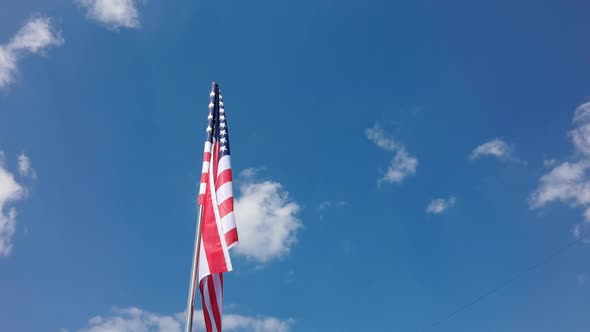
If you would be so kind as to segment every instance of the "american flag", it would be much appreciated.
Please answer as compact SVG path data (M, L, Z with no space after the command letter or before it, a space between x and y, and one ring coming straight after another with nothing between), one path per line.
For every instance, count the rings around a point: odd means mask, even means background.
M210 96L208 122L199 194L199 203L202 207L201 236L198 260L198 280L201 296L205 324L207 332L222 332L223 284L223 273L233 270L228 249L238 243L238 236L234 214L232 180L232 172L230 158L230 149L226 116L222 97L217 84L213 83L213 87Z

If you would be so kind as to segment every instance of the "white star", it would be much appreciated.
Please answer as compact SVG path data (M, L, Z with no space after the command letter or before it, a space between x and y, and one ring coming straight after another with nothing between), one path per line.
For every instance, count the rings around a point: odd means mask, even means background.
M225 146L221 146L220 151L227 151L227 147Z
M225 138L221 138L220 141L222 143L226 143L227 141L227 139Z
M208 120L209 120L213 119L213 115L210 113L208 116Z
M215 92L213 89L210 94L210 98L211 97L215 96Z
M221 130L220 133L220 135L227 135L226 130Z
M220 113L225 113L225 112L224 108L220 108Z
M223 101L220 101L220 106L223 106L224 105Z
M212 129L209 125L206 130L207 132L211 132L212 130Z
M221 128L225 128L226 126L225 122L221 122L220 125Z
M213 108L214 106L215 105L211 102L209 105L209 108Z
M224 121L225 119L225 115L221 115L220 118L220 120Z

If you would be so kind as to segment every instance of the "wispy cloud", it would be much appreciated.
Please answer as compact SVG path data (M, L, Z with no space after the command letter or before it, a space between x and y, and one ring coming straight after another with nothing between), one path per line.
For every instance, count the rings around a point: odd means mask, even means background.
M326 211L327 210L331 208L344 206L348 204L348 202L344 201L325 201L320 203L319 208L320 216L320 220L323 220L324 215Z
M546 167L550 167L555 165L557 162L557 160L553 159L548 159L543 161L543 165Z
M181 313L166 315L153 313L134 307L129 308L114 308L112 315L104 317L100 316L93 317L88 321L87 326L77 330L81 332L182 332L185 320L185 314ZM236 314L224 314L223 319L223 330L228 331L263 332L290 332L293 323L293 319L280 319L275 317L261 316L248 316ZM195 330L200 331L205 331L205 326L202 311L195 309L193 322Z
M418 164L418 159L408 153L403 145L387 135L377 124L374 127L365 129L365 133L368 139L370 140L383 150L393 153L394 156L388 167L387 171L379 181L379 183L383 182L394 183L400 183L407 177L416 173L416 169Z
M586 274L582 272L583 273L579 273L576 277L577 280L579 284L584 284L586 280Z
M23 153L18 156L18 171L20 175L33 178L36 178L36 172L34 168L32 167L32 163L30 159L26 154Z
M236 200L235 207L236 212L240 244L234 248L237 253L260 262L264 263L287 254L296 241L297 231L303 226L298 216L300 209L299 204L289 198L289 194L280 183L273 181L257 181L254 177L256 172L251 169L247 169L241 173L239 186L240 194Z
M18 71L18 61L29 54L43 55L46 49L63 44L63 39L60 34L53 26L50 18L41 16L36 16L27 21L23 27L18 31L8 44L0 45L0 88L4 88L10 85L14 81Z
M513 148L503 140L496 138L480 145L475 148L471 153L469 157L472 161L473 160L486 156L495 157L499 159L504 161L511 160L515 160L513 153Z
M456 197L450 196L452 197L446 198L448 199L442 198L433 199L428 205L426 209L426 212L432 214L440 214L442 213L454 205L456 201Z
M324 210L333 207L339 207L344 206L348 204L346 201L325 201L320 203L319 208L320 210Z
M586 103L579 106L575 112L573 122L573 128L570 132L570 136L577 156L571 160L566 161L555 166L546 174L539 179L539 184L537 188L532 194L529 199L530 209L536 209L541 208L552 202L558 201L574 207L582 207L585 209L584 216L586 222L575 225L572 231L573 235L577 238L581 236L583 227L587 227L590 222L590 179L587 173L590 168L590 103Z
M25 193L23 187L15 180L14 175L5 168L4 159L4 153L0 150L0 256L7 256L11 254L13 247L12 238L16 230L16 219L17 213L15 208L13 207L7 209L8 204L23 198Z
M140 24L139 21L139 14L136 5L136 1L132 0L76 0L76 2L86 10L87 17L98 22L104 26L112 30L117 30L121 28L138 28Z

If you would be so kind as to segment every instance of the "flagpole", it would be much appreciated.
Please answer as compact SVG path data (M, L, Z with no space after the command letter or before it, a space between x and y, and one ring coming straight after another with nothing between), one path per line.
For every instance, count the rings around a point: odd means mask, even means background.
M185 332L192 332L192 328L194 311L194 306L196 291L198 280L198 269L201 243L202 221L203 211L204 209L203 204L199 204L197 222L196 235L194 243L194 247L190 282L187 303L185 328ZM212 130L208 139L209 144L214 133L214 126L211 125L212 110L214 114L217 106L219 108L219 87L214 81L212 84L212 91L210 95L211 99L209 107L211 112L209 116L210 124L207 131ZM210 149L214 148L211 144L209 148Z
M185 332L192 332L192 328L194 308L194 303L196 291L196 282L200 250L201 236L201 225L203 209L203 205L199 205L197 225L195 242L194 243L194 248L191 274L188 299L187 302L186 317L185 328Z

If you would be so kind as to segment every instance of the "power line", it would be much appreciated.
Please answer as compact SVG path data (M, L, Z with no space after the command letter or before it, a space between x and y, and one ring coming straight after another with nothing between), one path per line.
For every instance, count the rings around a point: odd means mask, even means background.
M477 297L473 300L459 307L451 313L422 329L421 332L426 332L450 320L454 317L470 307L475 305L488 297L501 290L513 282L519 279L523 276L537 269L546 263L559 256L570 248L582 241L590 237L590 233L588 233L571 242L566 246L558 249L540 261L515 274L509 279L495 287L489 291Z

